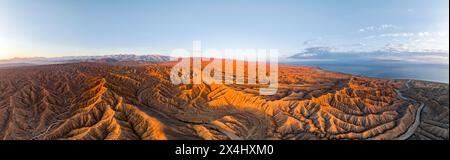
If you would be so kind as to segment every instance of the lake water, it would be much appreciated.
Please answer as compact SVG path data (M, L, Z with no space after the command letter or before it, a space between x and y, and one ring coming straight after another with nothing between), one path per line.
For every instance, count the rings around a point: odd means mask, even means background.
M394 61L366 61L362 60L354 61L297 61L293 60L291 61L281 61L282 63L287 64L296 65L317 66L325 70L340 72L371 77L394 79L412 79L439 82L445 83L449 83L449 64L423 64L406 62Z

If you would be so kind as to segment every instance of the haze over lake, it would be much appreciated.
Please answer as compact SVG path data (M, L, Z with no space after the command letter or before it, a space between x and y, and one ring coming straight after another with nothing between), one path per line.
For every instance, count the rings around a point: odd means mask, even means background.
M449 83L449 64L428 64L398 61L367 60L360 60L356 61L348 60L339 60L319 61L315 61L285 60L281 63L296 65L316 66L326 70L339 72L357 75L373 77L381 78L396 79L412 79L439 82L445 83Z

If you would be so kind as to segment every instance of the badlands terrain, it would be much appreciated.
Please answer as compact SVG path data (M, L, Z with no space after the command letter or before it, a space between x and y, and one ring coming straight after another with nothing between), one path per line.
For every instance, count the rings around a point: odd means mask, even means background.
M175 85L171 82L169 73L175 62L140 62L132 61L122 62L101 61L29 66L7 67L0 69L0 139L52 140L56 139L97 140L109 139L140 140L190 139L217 140L265 139L286 140L368 139L381 140L449 140L449 85L438 83L410 80L389 80L363 77L326 71L313 67L279 65L279 89L275 95L263 96L258 94L259 85L231 84L203 84Z

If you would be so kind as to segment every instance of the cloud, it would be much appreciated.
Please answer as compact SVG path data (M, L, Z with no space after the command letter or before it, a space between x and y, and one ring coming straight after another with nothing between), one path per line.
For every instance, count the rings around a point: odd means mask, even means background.
M307 46L312 44L316 41L314 39L312 40L307 40L303 42L303 45Z
M372 35L364 37L364 39L371 39L380 38L397 37L412 37L417 35L416 33L408 32L400 32L398 33L388 33L376 35Z
M359 29L358 32L364 32L375 31L379 31L391 29L397 29L400 27L390 24L382 24L384 25L376 26L370 26L363 28Z
M363 39L368 40L372 42L384 42L385 46L383 46L384 49L401 51L406 52L417 52L428 51L449 52L449 35L448 31L440 32L429 32L426 31L422 32L408 32L388 33L368 36Z
M436 37L413 37L415 38L410 38L406 40L402 41L396 41L385 45L384 49L393 50L404 52L449 52L449 48L448 39Z
M321 46L326 45L326 42L323 41L323 38L319 37L318 38L310 39L303 42L302 45L305 46L309 47L316 46Z
M380 37L411 37L417 35L414 33L408 32L404 32L402 33L392 33L382 34L378 36Z
M392 60L410 62L424 63L441 64L448 64L449 53L445 51L433 50L418 50L416 51L410 50L408 44L386 44L384 48L378 50L370 51L341 50L334 47L322 46L324 47L313 47L304 49L302 52L293 55L288 58L299 60L328 61L343 61L374 60Z
M423 37L421 38L430 37L442 38L448 37L449 33L447 32L396 32L394 33L387 33L376 35L371 35L364 38L365 39L383 38L396 37L413 37L418 38Z
M406 32L396 32L390 29L400 28L394 25L384 24L386 25L375 26L371 26L360 29L361 32L373 33L371 34L361 34L347 43L340 41L326 41L322 39L313 39L305 41L303 43L304 50L290 57L290 58L298 60L330 60L337 61L341 60L345 61L348 60L352 61L365 60L375 60L380 59L405 61L427 63L444 63L448 64L449 54L449 32L445 30Z

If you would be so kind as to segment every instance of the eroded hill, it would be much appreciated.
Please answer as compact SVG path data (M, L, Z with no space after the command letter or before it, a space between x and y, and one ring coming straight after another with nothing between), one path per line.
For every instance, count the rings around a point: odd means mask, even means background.
M105 63L81 63L0 69L0 139L164 139L325 139L449 139L449 122L448 85L428 82L399 80L387 80L361 77L325 71L311 67L287 66L281 65L279 75L279 88L277 94L268 96L260 96L257 91L258 85L236 85L208 84L175 85L170 81L169 74L173 63L164 62L143 64Z

